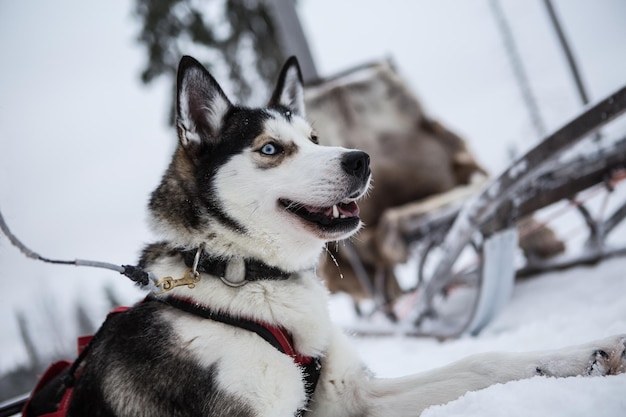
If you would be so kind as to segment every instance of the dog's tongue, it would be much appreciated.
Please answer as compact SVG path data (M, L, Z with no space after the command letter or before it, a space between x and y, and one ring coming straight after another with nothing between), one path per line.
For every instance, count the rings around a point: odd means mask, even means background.
M338 218L342 216L345 218L355 217L359 215L360 210L356 202L351 202L349 203L340 203L330 207L326 208L307 208L310 212L321 213L328 217Z
M346 217L356 217L360 214L360 210L359 207L356 202L350 202L352 203L344 204L338 204L337 207L340 213L341 214L342 214Z

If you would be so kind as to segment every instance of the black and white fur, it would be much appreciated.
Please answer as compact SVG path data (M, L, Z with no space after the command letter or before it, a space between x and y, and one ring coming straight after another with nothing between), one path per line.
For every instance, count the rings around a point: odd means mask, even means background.
M234 287L204 273L194 288L178 287L160 297L179 296L221 312L284 327L291 333L299 354L322 358L322 374L309 406L308 416L415 416L430 405L446 403L470 391L498 383L541 375L561 377L624 372L625 336L618 336L580 346L549 352L516 354L490 353L473 356L438 370L397 379L377 379L368 372L340 330L331 323L327 307L327 291L314 270L325 243L349 237L361 226L355 201L365 193L371 181L366 153L317 145L315 133L305 118L300 70L294 57L285 64L267 109L251 109L231 104L210 74L192 58L184 57L179 67L177 109L178 147L159 187L153 192L149 207L154 227L164 241L146 247L140 266L160 277L182 277L187 267L178 252L203 247L203 252L236 264L242 259L254 259L292 274L285 280L263 279ZM282 354L255 333L189 314L160 303L141 303L127 313L113 316L104 327L82 373L70 409L70 416L239 416L288 417L304 406L306 400L302 372L288 355Z

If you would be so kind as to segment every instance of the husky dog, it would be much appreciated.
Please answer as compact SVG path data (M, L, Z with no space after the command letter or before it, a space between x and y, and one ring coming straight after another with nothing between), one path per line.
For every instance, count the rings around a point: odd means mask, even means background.
M153 224L163 240L145 248L139 266L164 279L162 286L167 292L146 299L126 312L112 315L99 331L77 381L69 409L69 416L210 416L283 417L306 414L312 416L416 416L427 407L452 400L467 392L494 384L539 375L562 377L578 375L602 375L624 371L625 336L618 336L581 346L543 353L509 354L482 354L424 374L395 379L376 379L362 364L342 332L331 323L327 307L327 290L314 271L325 242L347 238L361 227L357 202L367 191L371 178L368 155L361 151L319 146L315 132L306 120L301 73L295 57L287 60L267 107L254 109L233 105L210 74L194 58L183 57L178 70L177 124L179 143L171 163L149 203Z

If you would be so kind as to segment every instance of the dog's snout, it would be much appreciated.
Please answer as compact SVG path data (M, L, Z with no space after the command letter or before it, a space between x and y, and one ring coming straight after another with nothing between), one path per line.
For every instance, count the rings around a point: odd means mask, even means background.
M369 176L370 172L369 164L370 162L370 158L368 154L364 152L360 151L352 151L343 155L341 164L345 172L349 174L358 178L365 179Z

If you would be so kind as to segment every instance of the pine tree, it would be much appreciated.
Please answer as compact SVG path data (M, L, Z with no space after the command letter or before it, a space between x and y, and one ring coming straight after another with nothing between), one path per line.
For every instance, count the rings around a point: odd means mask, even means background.
M147 49L148 61L141 74L142 81L147 84L164 74L174 80L179 60L182 55L191 54L200 61L211 71L228 68L226 76L230 79L230 85L220 78L221 85L225 84L232 94L243 101L250 101L253 91L265 97L267 93L268 85L272 83L285 58L279 46L278 37L270 13L268 4L260 0L136 0L135 13L141 21L142 28L138 40Z

